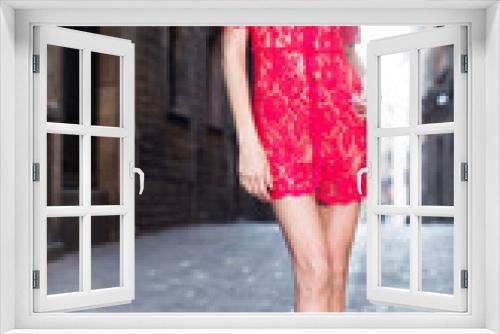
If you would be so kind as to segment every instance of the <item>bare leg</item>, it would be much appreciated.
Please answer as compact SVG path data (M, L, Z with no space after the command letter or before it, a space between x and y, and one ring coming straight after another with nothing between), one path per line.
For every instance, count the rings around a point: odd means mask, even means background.
M295 283L295 312L303 311L324 312L328 311L328 301L330 293L330 282L329 275L331 271L328 266L328 251L325 237L318 211L318 206L313 195L304 195L300 196L287 196L271 202L279 224L288 246L292 261Z
M329 254L331 273L331 292L329 300L329 311L339 312L343 311L345 306L345 299L346 281L348 272L350 253L353 240L355 234L359 209L359 203L353 202L345 205L320 205L319 209L320 215L327 241L327 245Z

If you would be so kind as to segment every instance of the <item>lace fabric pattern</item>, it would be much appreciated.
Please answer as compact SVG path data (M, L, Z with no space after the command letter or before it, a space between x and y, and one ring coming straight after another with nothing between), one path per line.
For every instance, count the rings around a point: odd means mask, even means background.
M252 112L258 134L267 156L273 181L272 199L279 199L286 195L313 194L325 204L344 204L362 199L357 190L356 172L366 165L366 122L356 114L351 101L352 96L361 93L362 87L361 80L345 54L347 45L355 43L359 36L359 27L355 26L229 26L224 29L245 29L250 35L253 65L253 79ZM366 194L366 182L362 182L363 194Z

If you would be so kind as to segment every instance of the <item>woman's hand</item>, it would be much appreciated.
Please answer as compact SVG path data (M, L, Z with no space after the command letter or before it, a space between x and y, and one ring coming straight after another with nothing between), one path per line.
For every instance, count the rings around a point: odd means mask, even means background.
M352 99L352 104L357 117L364 119L366 119L367 115L367 110L366 99L364 90L363 90L360 95L356 94L353 94Z
M255 196L263 202L270 202L270 189L272 189L272 180L268 161L264 150L259 142L255 140L244 145L240 145L239 156L239 179L240 183L248 193Z

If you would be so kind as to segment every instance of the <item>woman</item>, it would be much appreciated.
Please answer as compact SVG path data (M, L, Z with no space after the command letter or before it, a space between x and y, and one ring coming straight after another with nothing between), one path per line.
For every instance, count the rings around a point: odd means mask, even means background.
M353 48L359 29L354 26L229 26L223 29L223 63L225 80L236 129L239 148L239 175L241 185L250 193L271 205L289 248L293 264L295 284L295 311L343 311L349 257L356 226L361 198L356 188L356 172L365 165L366 145L365 106L361 97L361 82L354 67L359 65ZM250 35L254 67L252 99L246 74L246 46Z

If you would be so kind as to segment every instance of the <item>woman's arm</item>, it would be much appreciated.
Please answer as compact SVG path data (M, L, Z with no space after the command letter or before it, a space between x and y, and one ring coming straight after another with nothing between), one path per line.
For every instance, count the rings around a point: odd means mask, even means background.
M365 75L365 68L355 48L355 44L359 39L359 35L360 31L358 26L350 26L346 27L342 27L344 47L346 57L350 64L353 70L352 74L356 76L356 79L361 86ZM352 101L353 105L358 117L362 118L366 118L366 108L365 91L363 87L359 87L362 89L358 92L356 91L352 96Z
M269 190L272 189L272 180L266 155L260 141L253 119L246 66L246 48L248 36L248 30L244 28L223 27L223 66L225 82L234 122L236 129L239 151L239 165L238 169L240 182L247 192L266 202L270 200Z
M347 44L345 47L346 51L346 55L349 61L352 65L358 74L360 78L364 77L365 73L365 69L358 54L355 49L355 45L354 43L352 44Z
M340 32L345 51L345 55L359 75L360 77L364 77L365 70L363 65L355 49L355 44L360 42L360 26L340 26Z
M253 145L257 143L258 139L252 116L249 89L249 85L246 70L246 60L247 30L243 29L228 27L224 27L223 40L223 62L224 76L230 104L237 135L238 142L240 146Z

